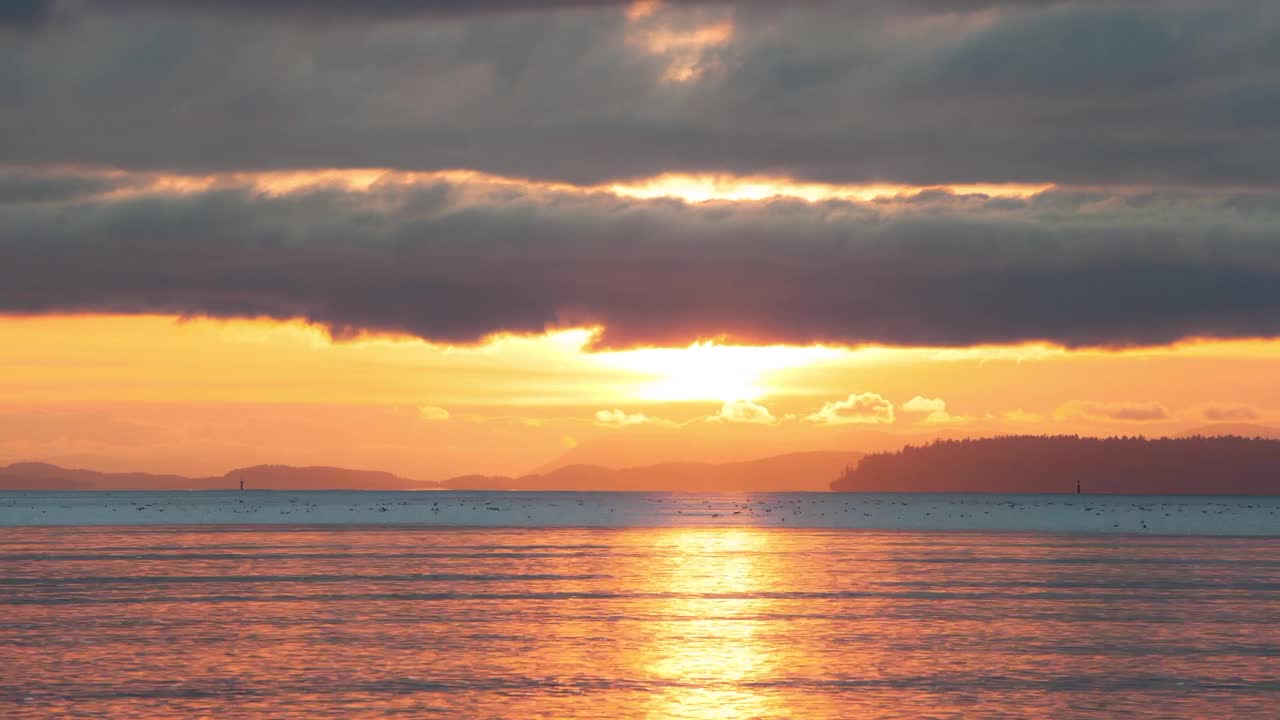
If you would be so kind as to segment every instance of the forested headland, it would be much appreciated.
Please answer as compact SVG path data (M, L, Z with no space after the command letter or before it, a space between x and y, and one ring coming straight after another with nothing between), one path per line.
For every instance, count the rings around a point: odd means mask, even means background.
M998 493L1075 493L1078 487L1084 493L1146 494L1280 495L1280 440L1231 436L1178 438L1047 436L1007 436L981 439L942 440L922 446L908 446L896 452L869 454L832 483L832 490L850 492L975 492Z

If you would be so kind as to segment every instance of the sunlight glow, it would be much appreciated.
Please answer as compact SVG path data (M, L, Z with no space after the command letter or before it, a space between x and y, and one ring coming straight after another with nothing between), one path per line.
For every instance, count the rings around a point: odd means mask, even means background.
M659 9L660 4L659 0L635 0L628 8L626 12L627 18L632 21L636 21L649 16Z
M782 197L813 202L836 200L859 202L911 197L925 191L940 191L959 196L981 194L990 197L1025 198L1056 187L1051 184L967 184L928 186L876 183L839 184L807 182L781 176L740 175L709 173L667 173L652 177L593 185L583 185L494 175L468 170L407 171L383 168L362 168L218 173L205 175L123 171L103 168L70 166L51 169L56 172L114 181L117 185L93 197L103 200L116 200L148 194L192 194L217 190L245 189L268 196L279 196L322 189L336 189L351 193L368 193L442 183L450 184L456 202L483 201L497 190L586 196L604 194L640 200L672 198L693 204L708 202L759 202Z
M661 3L650 2L633 4L626 13L630 26L626 42L642 52L665 60L666 66L659 79L665 84L682 85L697 82L721 66L712 50L731 44L736 29L730 16L717 12L718 18L710 18L701 13L692 16L679 12L671 13L662 11Z
M677 50L694 49L725 44L733 37L734 29L733 23L723 22L682 31L670 29L662 29L647 34L644 39L645 46L650 52L661 54Z
M815 362L840 356L841 350L818 347L805 348L780 346L764 347L723 346L712 343L699 343L686 348L651 348L598 354L598 360L607 366L646 374L652 379L638 387L636 399L655 402L709 400L728 402L738 400L754 400L769 393L767 380L770 373L807 366Z
M757 403L785 427L788 415L804 418L851 394L876 393L897 404L917 397L946 400L950 425L1018 409L1044 418L1068 400L1108 400L1125 372L1135 400L1164 402L1169 408L1251 405L1260 419L1270 418L1275 358L1280 357L1280 341L1194 341L1167 347L1123 349L1069 349L1043 344L957 348L907 348L815 346L738 346L703 342L684 347L599 350L594 345L603 328L567 328L534 335L496 335L473 344L449 345L403 335L363 335L333 339L323 327L301 321L189 319L159 315L0 316L0 403L55 405L158 402L288 404L406 407L423 423L419 407L441 408L451 414L428 411L435 426L449 426L494 406L521 417L576 417L584 424L619 426L611 417L600 423L596 411L615 410L652 419L644 425L672 427L731 403ZM1015 392L1002 389L1011 372L1025 379ZM700 408L665 409L653 406L667 402L702 404ZM988 382L981 392L957 390ZM1231 383L1208 380L1230 372Z
M941 190L956 195L983 195L994 197L1025 198L1055 187L1051 184L963 184L932 187L895 184L862 184L840 185L798 181L784 177L670 173L632 182L610 184L607 188L615 194L643 199L676 198L692 203L715 201L758 201L781 197L802 199L811 202L842 200L867 202L882 198L908 197L927 190Z

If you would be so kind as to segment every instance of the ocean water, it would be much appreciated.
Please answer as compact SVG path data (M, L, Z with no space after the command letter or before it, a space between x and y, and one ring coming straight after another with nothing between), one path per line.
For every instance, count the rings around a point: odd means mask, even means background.
M977 530L1106 533L1280 536L1280 497L948 494L787 493L721 494L614 492L351 492L347 491L65 492L0 492L0 526L187 524L356 524L492 527L779 527L917 530Z
M267 526L0 527L0 718L556 718L1260 718L1280 718L1280 538L903 531L762 527L509 528L275 525Z

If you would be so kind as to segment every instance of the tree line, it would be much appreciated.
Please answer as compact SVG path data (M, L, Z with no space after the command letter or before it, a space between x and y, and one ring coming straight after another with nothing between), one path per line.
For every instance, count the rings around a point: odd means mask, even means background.
M1138 436L1095 437L1018 435L975 439L943 440L920 446L909 445L900 451L870 454L848 468L831 484L834 491L877 492L1075 493L1078 487L1083 493L1253 495L1280 494L1280 440L1231 436L1168 438L1149 438Z

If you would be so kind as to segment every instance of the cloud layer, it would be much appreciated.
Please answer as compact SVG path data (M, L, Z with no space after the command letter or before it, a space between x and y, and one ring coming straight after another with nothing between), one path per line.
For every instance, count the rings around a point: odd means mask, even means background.
M61 0L6 0L0 7L0 21L16 25L30 25L59 15L68 19L77 19L102 13L151 11L175 14L195 12L216 15L260 17L281 16L301 21L333 17L398 20L416 16L457 16L578 9L596 9L634 6L634 0L272 0L268 3L257 0ZM748 5L751 0L663 0L673 5Z
M23 173L0 178L0 311L11 313L99 312L305 318L344 336L366 331L404 333L447 342L470 342L498 332L533 333L564 326L604 326L604 346L678 345L709 338L756 342L956 346L1046 340L1070 346L1156 345L1190 337L1280 336L1280 195L1252 193L1207 195L1046 192L1025 200L928 193L868 202L785 200L691 204L482 181L403 181L392 175L360 191L325 184L272 192L237 179L179 191L177 178L158 182L127 174L104 177Z
M0 157L11 163L62 163L193 170L318 167L470 168L498 174L591 183L675 172L765 173L820 181L909 183L1028 182L1202 185L1280 184L1280 45L1280 9L1258 0L1072 1L667 3L646 17L629 17L627 2L551 0L456 2L441 0L347 0L132 2L25 0L0 4L0 23L42 31L7 33L0 50ZM396 22L314 23L335 13ZM557 11L571 5L602 7L598 12ZM672 72L673 63L696 66L696 73ZM729 30L697 41L710 26Z
M1280 135L1280 9L1256 0L1065 0L674 2L640 6L609 0L290 0L268 3L241 0L20 0L0 9L0 289L0 313L110 312L306 318L345 336L371 330L465 343L499 332L534 333L568 325L603 325L605 346L681 344L714 337L753 342L964 346L1040 339L1071 346L1151 345L1191 337L1280 337ZM577 190L683 172L841 184L894 184L931 189L872 201L684 203ZM292 173L335 168L393 168L431 175L392 174L370 185L280 180ZM1000 190L955 196L935 185L1050 184L1056 188L1030 197ZM534 184L432 173L461 170L540 181Z

